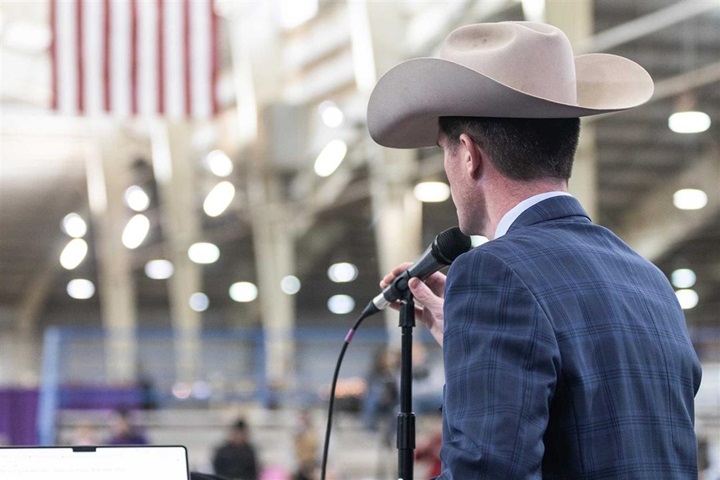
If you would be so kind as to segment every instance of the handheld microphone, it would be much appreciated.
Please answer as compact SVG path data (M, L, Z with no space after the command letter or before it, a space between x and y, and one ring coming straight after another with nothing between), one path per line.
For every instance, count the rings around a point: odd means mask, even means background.
M371 315L384 309L391 303L401 298L402 293L407 290L409 278L418 278L423 281L433 273L450 264L459 256L471 249L471 238L463 234L458 227L452 227L438 234L431 245L427 248L415 263L399 276L368 304L364 312Z

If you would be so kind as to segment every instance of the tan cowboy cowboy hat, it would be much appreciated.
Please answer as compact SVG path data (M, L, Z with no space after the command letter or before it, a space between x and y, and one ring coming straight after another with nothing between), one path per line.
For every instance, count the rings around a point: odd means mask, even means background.
M562 31L551 25L527 22L502 22L470 25L456 29L444 41L438 58L417 58L401 63L390 70L378 81L369 100L367 122L370 135L378 143L386 147L411 148L435 146L438 133L438 118L442 116L472 116L526 118L570 118L625 110L643 104L651 98L654 89L651 77L641 66L626 58L608 54L588 54L574 57L569 40Z

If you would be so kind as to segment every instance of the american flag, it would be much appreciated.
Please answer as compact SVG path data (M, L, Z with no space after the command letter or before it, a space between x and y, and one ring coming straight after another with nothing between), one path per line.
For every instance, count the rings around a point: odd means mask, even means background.
M52 108L69 115L110 115L123 118L135 116L158 116L170 118L208 118L218 111L216 91L218 71L218 18L214 12L214 0L50 0L52 92Z

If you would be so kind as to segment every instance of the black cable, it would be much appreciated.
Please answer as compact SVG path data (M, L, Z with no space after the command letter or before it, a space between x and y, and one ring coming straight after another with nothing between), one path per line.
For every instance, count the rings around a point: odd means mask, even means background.
M321 471L321 480L326 480L326 475L327 463L332 425L333 410L334 404L336 387L339 375L340 368L346 351L355 333L364 319L380 311L371 301L358 318L353 326L348 332L338 358L333 376L329 397L328 415L323 452Z

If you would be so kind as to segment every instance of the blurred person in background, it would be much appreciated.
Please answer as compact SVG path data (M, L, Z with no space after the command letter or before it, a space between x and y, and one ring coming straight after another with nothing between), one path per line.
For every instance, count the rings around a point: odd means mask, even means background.
M442 395L444 380L441 361L431 363L428 358L428 354L426 346L420 342L413 343L412 358L412 400L413 410L415 414L430 413L436 413L440 408L442 404Z
M72 436L70 440L71 444L75 446L85 446L98 445L98 439L95 430L91 424L87 422L83 422L74 429Z
M371 431L376 431L390 421L398 399L397 372L397 357L396 353L382 346L374 355L371 367L366 377L366 392L362 402L362 420L364 428Z
M255 449L249 440L249 435L248 426L244 418L239 418L231 427L227 440L215 450L213 457L213 467L216 474L232 480L258 480L259 467Z
M418 429L418 440L415 452L415 458L418 462L426 465L426 472L423 478L428 479L433 479L440 475L442 467L440 455L442 444L442 417L440 411L436 410L434 414L430 415L427 422L420 425Z
M132 424L130 410L120 409L115 412L111 425L111 436L104 442L109 445L145 445L149 443L148 439L139 429Z
M316 472L319 442L317 431L314 425L311 411L307 409L301 409L298 413L296 430L294 434L294 445L296 461L296 470L292 480L312 480L316 478Z

